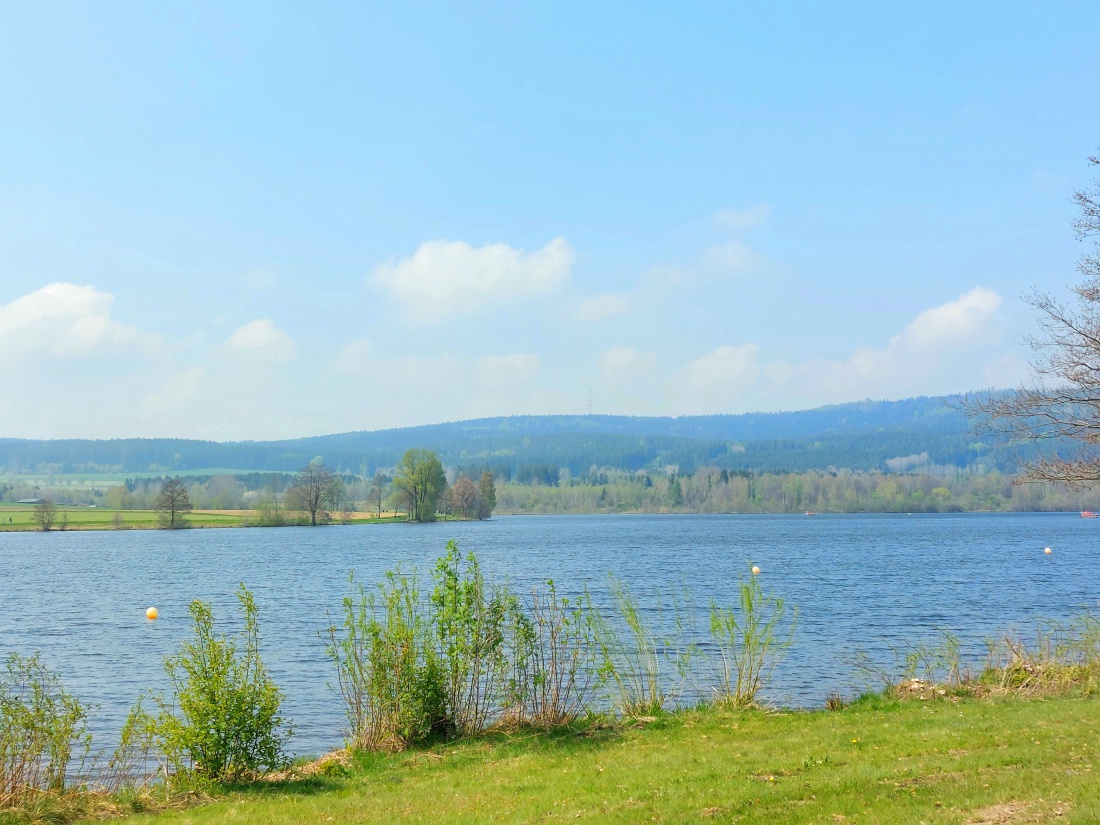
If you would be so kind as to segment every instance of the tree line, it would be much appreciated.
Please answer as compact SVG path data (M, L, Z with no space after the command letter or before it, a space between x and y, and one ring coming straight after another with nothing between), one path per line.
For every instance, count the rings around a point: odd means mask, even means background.
M295 523L307 523L312 526L331 523L335 511L342 507L346 516L355 507L377 504L379 517L384 503L413 523L432 521L442 514L472 519L488 519L496 506L495 482L491 472L484 471L476 483L465 475L458 476L453 485L448 483L442 464L433 451L422 449L411 449L406 452L392 479L380 473L375 476L366 492L374 499L359 502L349 498L346 481L318 456L297 472L285 490L278 489L273 482L261 492L256 504L260 524L274 526ZM189 527L187 515L195 509L187 483L177 475L162 481L149 509L157 510L159 526L165 530ZM112 489L118 497L129 496L120 509L125 509L136 500L133 492L124 485ZM55 507L47 498L36 509ZM51 524L38 523L42 530L50 530ZM360 491L365 488L361 480L357 480Z
M1061 484L1014 484L1014 476L994 471L985 474L951 473L841 473L819 472L770 474L734 473L711 467L689 473L631 473L608 469L555 485L522 485L512 482L498 486L498 511L504 513L544 514L589 513L803 513L808 511L824 513L1027 511L1076 511L1100 509L1100 491L1076 490Z

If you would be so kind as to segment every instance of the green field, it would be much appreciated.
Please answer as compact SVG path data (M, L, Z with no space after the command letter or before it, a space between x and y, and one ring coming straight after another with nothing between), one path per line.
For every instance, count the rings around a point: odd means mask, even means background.
M128 825L243 823L353 823L566 822L939 823L1100 822L1100 705L1091 699L894 701L875 697L835 712L687 712L631 725L592 725L554 734L521 732L391 755L360 754L351 759L349 775L329 778L319 775L216 793L214 803L179 811L128 818Z
M115 525L116 513L121 515L123 529L152 529L158 526L157 512L149 510L124 510L58 505L54 530L99 530L120 529ZM235 527L253 526L258 518L256 511L195 511L188 515L188 520L192 528ZM33 520L34 506L0 503L0 531L30 531L39 529ZM378 519L367 513L352 513L352 523L393 523L396 517L391 515Z
M115 520L116 513L121 514L123 527L129 529L149 529L157 527L157 512L147 510L123 510L119 511L103 508L58 505L54 530L99 530L116 529ZM39 529L33 520L34 507L29 505L0 504L0 531L26 531ZM243 526L247 517L253 514L246 511L234 514L211 512L195 512L188 517L192 527L220 527Z

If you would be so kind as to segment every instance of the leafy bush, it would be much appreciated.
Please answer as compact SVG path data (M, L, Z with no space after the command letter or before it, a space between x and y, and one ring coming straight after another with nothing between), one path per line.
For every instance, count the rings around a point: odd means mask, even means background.
M610 685L612 704L627 717L658 715L677 699L693 674L694 658L701 646L689 621L690 592L674 593L675 627L665 638L654 634L636 600L621 581L611 578L610 590L618 611L609 620L595 609L587 592L575 599L559 595L553 580L521 601L506 587L488 582L474 553L463 555L453 540L433 568L433 591L422 598L417 575L390 571L375 592L368 592L352 578L353 592L343 602L344 623L329 628L327 650L336 668L336 689L345 703L352 746L389 752L445 734L477 735L498 722L549 727L566 724L592 710L592 702ZM721 654L720 698L741 706L751 705L790 641L793 628L781 599L763 593L755 579L742 585L740 610L711 609L711 628Z
M157 757L159 748L150 723L150 717L144 707L143 699L139 698L131 710L120 732L119 741L104 770L97 775L97 785L108 792L118 795L146 790L152 786L162 768Z
M279 712L283 694L269 676L260 657L258 611L251 593L242 584L237 591L245 626L238 640L214 632L211 605L195 600L189 609L195 624L195 637L181 645L179 653L164 662L173 687L172 702L154 696L159 713L144 720L166 758L170 772L177 778L192 776L201 780L234 781L287 765L286 744L291 732Z
M13 653L8 657L0 674L0 808L19 804L37 791L64 789L66 774L75 750L81 748L85 757L90 747L90 736L86 732L87 709L61 686L59 677L44 666L38 653L28 657Z
M796 622L793 615L789 617L783 599L763 591L756 574L739 584L739 608L724 608L712 603L710 614L710 631L718 651L719 663L716 702L740 708L756 705L758 695L792 641Z
M519 610L517 600L506 588L487 584L474 553L462 558L456 541L448 541L446 554L438 560L433 574L435 588L431 596L431 621L449 718L460 733L472 736L484 730L499 708L508 686L509 656L511 652L505 641L509 625L516 627Z
M447 731L449 727L442 677L420 596L417 576L389 571L376 594L369 594L351 578L351 583L359 592L343 599L344 619L342 632L334 626L330 626L327 650L336 667L337 689L344 702L349 721L352 746L375 750L395 750Z
M547 727L566 724L589 710L592 690L602 683L596 636L597 624L595 613L587 592L574 601L558 595L554 581L548 580L543 592L533 591L524 603L527 613L513 622L513 664L515 676L510 689L520 722Z

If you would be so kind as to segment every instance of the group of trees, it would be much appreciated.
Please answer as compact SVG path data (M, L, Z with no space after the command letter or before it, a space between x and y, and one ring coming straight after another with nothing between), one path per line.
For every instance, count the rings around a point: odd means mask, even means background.
M464 475L458 477L451 488L452 510L455 515L465 518L487 519L496 507L497 503L495 482L491 472L485 469L476 483L468 476Z
M463 518L488 519L496 506L496 492L493 474L485 469L476 483L466 474L458 476L453 485L448 486L442 463L432 450L410 449L403 456L393 480L394 496L403 506L410 521L430 521L435 519L437 513L453 514Z
M476 484L465 476L460 476L453 486L448 486L445 472L437 455L430 450L412 449L405 454L392 481L385 474L377 473L366 489L367 506L380 514L384 502L404 511L409 521L421 522L434 520L438 513L452 513L465 518L488 519L497 504L493 474L485 470ZM273 483L259 492L255 502L260 524L275 526L287 523L287 512L304 514L311 526L328 523L334 511L343 508L348 521L354 501L348 497L345 480L318 456L299 470L285 490L281 490ZM159 526L166 529L188 527L187 515L193 508L187 484L178 475L163 482L152 504L158 515ZM128 488L111 488L124 492L111 494L119 499Z

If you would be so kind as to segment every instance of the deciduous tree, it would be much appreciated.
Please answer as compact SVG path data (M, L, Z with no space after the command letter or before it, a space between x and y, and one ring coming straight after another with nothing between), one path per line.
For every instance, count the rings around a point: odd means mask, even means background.
M318 456L296 474L294 485L288 493L288 500L292 501L304 511L309 513L311 525L316 526L319 519L323 523L329 519L329 509L337 504L343 488L341 479Z
M484 470L481 475L478 484L479 499L478 506L478 518L482 520L488 519L497 506L497 502L495 484L493 473L488 470Z
M480 498L477 487L468 477L463 475L458 478L452 486L451 491L454 514L466 518L472 518L477 516L479 511Z
M405 500L409 520L421 522L434 520L439 495L443 488L446 480L441 462L434 451L423 449L409 449L404 455L398 467L393 484Z
M187 488L183 481L178 476L165 481L154 503L154 508L158 513L158 524L163 529L179 529L189 526L185 515L191 511L192 507Z
M1036 385L970 399L966 405L981 429L1018 441L1039 441L1054 445L1052 450L1042 451L1037 458L1022 462L1022 478L1028 480L1057 481L1084 488L1100 482L1100 239L1100 179L1094 179L1090 185L1073 196L1080 213L1074 225L1078 240L1091 243L1079 260L1077 268L1084 280L1073 289L1075 307L1065 305L1054 296L1037 290L1025 300L1038 312L1042 334L1028 339L1035 355L1032 365L1038 379ZM1067 441L1077 446L1069 455L1064 453ZM1100 156L1089 158L1090 165L1100 165Z
M381 518L383 500L386 494L386 489L391 480L388 476L378 471L374 477L368 495L370 501L376 505L377 513L377 517Z
M55 522L57 513L56 506L49 498L43 498L35 506L32 516L34 523L44 532L51 530Z

